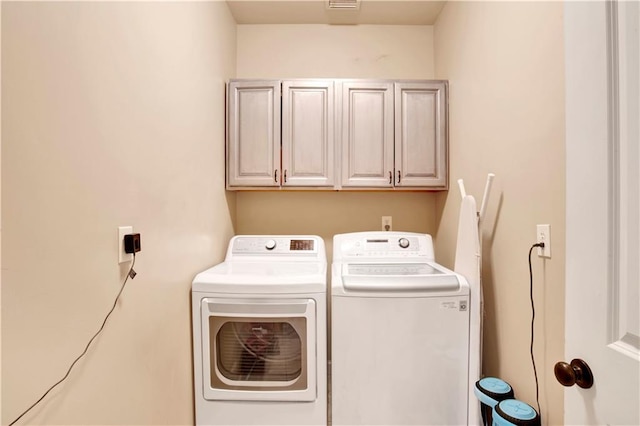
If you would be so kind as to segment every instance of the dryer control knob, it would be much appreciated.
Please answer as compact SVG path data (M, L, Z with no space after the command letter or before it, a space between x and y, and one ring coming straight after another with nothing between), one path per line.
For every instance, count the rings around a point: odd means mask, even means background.
M409 240L406 238L400 238L399 241L399 246L402 248L408 248L410 244Z
M273 250L276 246L276 241L272 239L271 239L266 242L265 247L268 250Z

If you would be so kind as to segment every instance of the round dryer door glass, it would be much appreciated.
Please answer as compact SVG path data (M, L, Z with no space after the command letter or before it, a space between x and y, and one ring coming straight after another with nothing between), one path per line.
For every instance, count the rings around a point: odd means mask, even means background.
M265 318L258 321L242 319L230 319L219 327L214 343L215 367L212 371L212 381L222 380L246 385L251 383L255 386L279 386L296 383L302 374L303 370L306 346L298 330L304 330L306 319L302 318L288 318L284 320L275 319L269 320ZM215 378L216 373L222 376ZM264 385L256 383L261 381Z

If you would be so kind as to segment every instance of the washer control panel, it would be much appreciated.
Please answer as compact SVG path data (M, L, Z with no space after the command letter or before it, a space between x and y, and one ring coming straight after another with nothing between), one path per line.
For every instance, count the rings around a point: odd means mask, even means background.
M404 249L408 248L410 245L410 241L406 238L402 237L404 238L400 238L398 241L399 246Z
M345 258L351 259L358 258L412 258L429 260L433 260L433 245L431 236L424 234L401 232L361 232L337 235L334 238L334 260Z
M308 236L237 236L232 239L231 250L232 255L261 255L268 256L274 254L303 255L314 254L318 253L319 247L318 237Z

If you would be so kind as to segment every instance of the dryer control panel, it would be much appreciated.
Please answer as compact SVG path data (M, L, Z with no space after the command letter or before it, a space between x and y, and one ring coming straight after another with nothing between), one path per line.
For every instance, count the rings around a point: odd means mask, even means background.
M317 256L323 250L323 245L319 237L313 236L293 236L271 235L253 236L237 236L232 239L229 249L228 256L241 256L246 255L270 257L276 255L303 256Z

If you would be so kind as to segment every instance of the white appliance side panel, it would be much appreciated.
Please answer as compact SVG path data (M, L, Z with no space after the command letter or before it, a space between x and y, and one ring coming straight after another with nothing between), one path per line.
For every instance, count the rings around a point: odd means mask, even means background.
M196 402L196 406L198 406L200 401L204 402L203 387L203 381L202 344L201 329L200 300L204 297L202 293L192 292L191 297L192 325L193 362L194 386L194 395Z
M439 425L450 424L461 425L467 423L468 392L469 314L468 296L449 296L434 298L388 298L332 297L332 421L334 425L392 424L397 425Z

